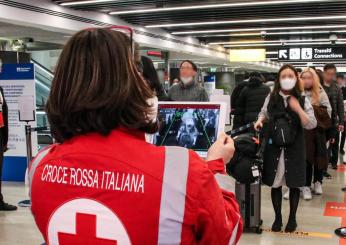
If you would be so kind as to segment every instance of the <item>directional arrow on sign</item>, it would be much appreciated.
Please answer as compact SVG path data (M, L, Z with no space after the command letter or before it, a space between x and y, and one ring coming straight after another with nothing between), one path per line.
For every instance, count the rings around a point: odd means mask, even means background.
M287 52L289 51L285 50L279 50L279 59L287 59L288 57Z

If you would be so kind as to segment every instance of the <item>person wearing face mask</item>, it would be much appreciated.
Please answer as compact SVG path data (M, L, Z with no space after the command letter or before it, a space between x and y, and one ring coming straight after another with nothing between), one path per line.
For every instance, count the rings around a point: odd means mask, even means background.
M194 151L179 147L158 147L145 141L145 133L156 133L158 128L157 117L157 99L154 92L139 73L133 60L130 38L123 33L103 28L82 30L71 37L62 52L55 73L46 107L47 116L51 126L52 134L58 143L46 148L37 155L29 167L29 177L31 201L31 210L37 225L47 244L130 244L134 245L151 244L236 244L240 237L243 227L239 209L233 190L234 184L232 180L225 172L225 164L231 160L235 151L233 140L225 134L221 135L210 148L204 161Z
M315 128L317 123L314 114L313 108L309 100L303 96L303 89L299 80L298 74L294 67L290 65L283 65L279 71L277 80L275 84L273 92L267 97L260 113L257 121L254 126L256 130L262 129L261 131L262 137L265 142L262 177L263 183L271 187L271 197L275 215L275 220L272 226L272 231L276 232L281 231L283 225L281 212L282 200L282 186L287 186L290 190L289 200L290 208L290 212L288 222L285 229L286 232L294 232L297 227L296 214L299 202L300 192L299 188L305 186L306 178L306 158L304 136L304 129L311 129Z
M314 184L313 190L316 195L321 195L322 193L323 170L327 169L328 165L328 154L326 144L326 131L331 125L331 113L332 109L327 95L321 85L316 71L312 68L307 68L302 71L301 76L300 76L304 86L306 97L308 98L314 109L314 113L317 121L317 128L310 130L305 130L306 153L307 157L306 185L302 189L303 198L307 201L312 199L311 189L312 179Z
M327 136L329 140L330 145L328 150L329 150L330 163L331 163L333 169L337 169L339 146L339 134L344 131L344 108L343 97L341 89L335 82L337 71L335 64L326 64L324 68L323 77L324 78L323 87L329 98L331 104L332 110L332 128L327 132ZM331 178L330 173L329 175L326 171L325 175L327 178Z
M175 101L209 101L208 95L206 91L196 80L197 71L197 67L191 60L186 60L181 63L180 68L180 81L178 84L174 85L169 89L168 96L170 100Z

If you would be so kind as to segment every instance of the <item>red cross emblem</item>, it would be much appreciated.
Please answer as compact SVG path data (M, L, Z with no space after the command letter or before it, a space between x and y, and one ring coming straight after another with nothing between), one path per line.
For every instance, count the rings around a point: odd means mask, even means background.
M95 200L87 199L75 199L67 202L60 206L52 215L48 223L47 236L47 240L49 244L66 245L115 245L122 244L131 245L131 241L126 229L122 222L114 211L110 209L102 203Z
M77 213L76 216L76 234L61 233L61 232L58 233L59 245L68 245L72 244L77 245L85 245L89 244L96 245L117 245L117 241L99 238L97 238L96 233L96 215L85 214Z

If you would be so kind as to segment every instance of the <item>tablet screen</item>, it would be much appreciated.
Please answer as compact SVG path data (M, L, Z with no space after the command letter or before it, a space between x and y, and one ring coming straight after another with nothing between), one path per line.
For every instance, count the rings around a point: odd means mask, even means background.
M153 144L160 146L179 146L195 150L200 156L205 157L210 146L215 142L220 130L219 123L220 125L220 118L221 104L174 104L168 103L166 104L159 104L159 113L158 117L160 122L160 131L153 136Z

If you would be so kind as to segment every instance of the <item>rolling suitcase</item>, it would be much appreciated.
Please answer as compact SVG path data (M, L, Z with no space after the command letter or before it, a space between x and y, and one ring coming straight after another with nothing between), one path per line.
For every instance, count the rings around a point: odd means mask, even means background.
M244 231L253 232L260 234L262 233L262 227L261 229L262 224L261 215L261 186L260 179L254 183L250 184L244 184L236 183L236 189L235 187L236 196L240 209L242 217L244 221Z
M263 163L263 154L265 146L265 140L258 140L261 138L256 131L251 139L257 139L253 144L253 140L249 140L249 136L244 136L242 143L239 135L237 143L235 141L236 151L238 144L242 147L242 154L238 154L235 158L235 163L231 161L228 170L229 174L236 178L239 182L236 183L235 189L235 193L244 223L244 231L253 232L260 234L262 233L261 206L261 171ZM248 124L227 133L232 136L237 135L245 130L252 128L254 124ZM241 168L231 164L237 164L237 163L243 166L247 162L247 168ZM250 173L244 175L244 170L245 171ZM241 171L243 174L240 174Z

